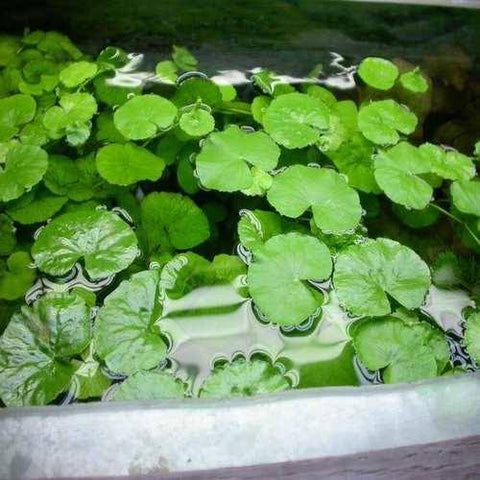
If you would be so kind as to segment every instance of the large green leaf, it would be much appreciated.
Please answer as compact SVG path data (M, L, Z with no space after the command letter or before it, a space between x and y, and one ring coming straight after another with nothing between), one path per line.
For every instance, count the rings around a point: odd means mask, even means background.
M181 398L185 396L185 385L183 384L169 373L160 371L141 371L130 376L123 382L119 386L112 396L112 400L118 401L133 400L147 400L170 399Z
M383 379L385 383L409 382L440 375L448 362L450 357L450 351L446 340L441 331L425 322L418 322L408 323L403 319L392 316L380 319L367 319L354 325L353 332L354 345L361 362L370 370L386 369L383 372Z
M23 306L20 312L14 314L0 340L0 397L7 406L28 405L43 405L49 403L69 387L75 368L69 357L82 352L87 347L91 337L90 309L82 298L74 294L62 293L50 293L39 300L31 307Z
M158 180L161 176L165 167L165 161L148 150L132 143L118 144L113 143L101 148L97 153L96 160L97 169L101 176L106 179L109 183L119 185L130 185L142 180L148 180L153 181Z
M333 280L340 301L345 308L356 315L381 316L391 313L389 296L405 307L411 309L418 308L423 302L430 285L430 272L428 267L415 252L393 240L381 238L358 245L354 245L341 252L336 259Z
M428 159L414 146L406 142L402 142L388 150L380 152L375 158L375 179L379 186L391 200L404 206L409 208L422 209L426 207L432 198L433 190L432 186L418 175L431 171Z
M417 125L417 118L415 114L409 111L407 107L402 106L393 100L382 100L365 104L361 108L358 117L358 125L363 135L368 139L374 143L382 145L392 145L397 143L400 138L399 132L406 135L412 134Z
M118 272L129 266L138 254L137 241L135 234L120 217L110 212L102 210L83 210L64 214L56 218L41 231L32 248L32 255L38 268L44 272L53 275L62 275L68 272L80 258L84 260L86 270L92 279L99 279Z
M301 323L317 310L321 304L322 294L308 284L308 280L324 281L331 275L332 263L329 250L323 243L316 238L298 233L290 233L275 236L254 251L254 262L248 268L248 288L253 299L262 312L273 322L282 325L297 325Z
M106 298L103 306L98 312L95 325L95 336L98 355L104 360L110 370L114 372L130 375L141 370L147 370L155 367L166 357L167 347L161 336L158 323L161 313L161 307L159 293L159 280L160 272L156 269L135 274L128 280L123 282Z
M320 138L321 134L326 132L329 126L329 114L328 107L319 99L305 94L297 93L290 93L276 97L266 109L262 119L265 129L277 143L290 149L297 148L301 148L316 143Z
M246 397L286 390L290 388L289 382L280 372L267 362L262 360L255 360L247 361L243 359L239 359L230 364L225 364L215 368L211 374L204 382L201 388L199 396L205 398L215 398Z
M280 213L288 217L296 218L302 215L307 209L311 208L316 225L323 231L327 233L340 233L352 230L358 225L362 214L362 210L357 192L347 184L344 178L332 169L309 167L301 165L293 165L274 177L272 186L267 194L268 202Z
M169 128L172 124L177 114L177 108L169 101L157 95L151 94L138 96L132 98L115 111L114 118L114 122L115 126L122 135L131 140L138 140L150 138L162 130Z
M46 152L39 147L31 145L12 144L7 150L5 161L4 169L0 169L0 201L10 201L19 197L28 189L40 182L48 167L48 156Z
M170 251L174 249L186 250L194 247L206 241L210 237L209 221L201 209L188 197L177 193L153 192L143 199L141 207L142 226L146 236L150 253L159 248L163 251Z
M197 171L201 182L205 187L226 192L231 192L246 189L252 186L254 180L250 165L255 166L265 171L272 170L277 166L280 150L270 138L263 132L248 133L236 126L229 126L225 131L211 133L204 142L201 151L196 158Z

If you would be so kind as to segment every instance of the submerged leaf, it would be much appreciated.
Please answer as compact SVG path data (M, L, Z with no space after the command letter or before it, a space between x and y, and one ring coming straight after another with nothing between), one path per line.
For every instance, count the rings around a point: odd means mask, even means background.
M382 316L391 313L391 306L388 296L390 296L403 306L409 309L418 308L423 303L430 284L430 272L428 267L414 251L392 240L381 238L358 245L354 245L341 252L336 259L333 279L336 291L340 301L345 308L355 315Z
M288 380L276 369L270 364L262 360L250 360L238 359L231 363L216 367L210 375L204 382L201 388L199 396L205 398L217 398L246 397L286 390L290 388Z
M289 233L272 237L262 246L257 248L254 253L254 260L248 270L248 285L251 296L256 304L269 320L280 325L297 325L301 323L317 310L321 304L322 294L308 284L308 280L320 281L325 280L331 275L332 263L329 250L323 243L316 238L298 233Z
M134 374L121 383L113 395L112 400L116 401L135 400L149 400L170 399L181 398L185 396L185 385L169 373L160 371L141 371Z
M295 218L300 216L311 207L315 224L326 233L341 233L354 229L358 224L362 214L362 210L357 192L348 186L344 178L333 170L324 168L307 167L300 165L293 165L274 177L272 186L267 194L268 202L280 213L288 217Z
M30 256L27 252L19 251L10 255L6 261L0 260L0 298L8 300L14 300L23 297L25 293L32 285L36 277L36 270L31 266L32 260Z
M227 192L231 192L246 189L252 186L254 179L249 165L256 166L265 171L272 170L277 166L280 150L270 138L263 132L248 133L235 126L230 126L222 132L215 132L209 135L203 144L201 152L196 156L196 165L200 180L205 187Z
M12 220L6 215L2 213L0 216L0 256L4 256L8 255L13 252L16 243L15 228Z
M167 347L161 336L158 322L161 312L161 307L158 289L160 272L155 269L134 274L129 280L124 281L105 299L103 307L98 312L95 325L95 338L98 355L104 360L110 370L114 372L129 375L142 370L146 370L156 367L166 357Z
M92 279L99 279L118 272L129 266L136 257L138 252L136 236L126 223L118 216L110 212L102 210L83 210L64 214L56 218L41 231L32 248L32 255L38 268L44 272L53 275L62 275L68 272L78 260L84 259L86 271Z

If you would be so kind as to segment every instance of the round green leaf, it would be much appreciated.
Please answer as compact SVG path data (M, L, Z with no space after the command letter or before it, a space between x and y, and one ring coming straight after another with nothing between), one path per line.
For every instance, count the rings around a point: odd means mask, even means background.
M414 70L404 73L400 77L400 82L403 88L415 93L424 93L428 90L429 86L427 81L421 73L419 68L415 68Z
M301 165L293 165L274 177L272 186L267 194L268 202L280 213L288 217L296 218L302 215L308 208L312 208L314 221L319 228L326 233L341 233L354 229L358 224L362 214L362 210L357 192L348 185L343 177L333 170L324 168L308 167Z
M221 191L231 192L249 188L253 183L253 176L249 165L255 165L265 171L272 170L277 166L280 150L267 134L260 132L248 133L235 126L229 126L225 131L211 133L204 142L201 150L196 159L197 171L201 182L205 187Z
M14 300L22 297L25 293L32 285L36 277L36 273L35 269L31 267L32 260L28 252L18 251L9 256L5 262L0 259L0 298L8 300Z
M148 150L131 143L125 144L111 144L101 148L97 153L96 159L96 163L98 171L102 177L112 184L121 185L130 185L142 180L156 181L160 178L165 167L165 161Z
M4 169L0 170L0 201L10 201L19 197L28 189L40 182L48 167L48 154L38 146L15 144L8 148L6 155Z
M71 64L62 70L59 75L60 80L66 87L71 88L76 87L95 76L98 70L97 65L93 63L85 61L80 61Z
M177 114L177 108L169 101L162 97L152 94L133 97L114 112L114 124L118 131L125 137L129 139L136 140L146 139L152 137L160 131L169 128L172 124Z
M455 207L460 211L466 214L474 215L480 217L480 182L476 181L457 181L452 183L451 188L452 201Z
M171 100L178 107L194 105L198 102L214 107L219 104L222 100L220 89L215 83L208 79L202 78L190 78L182 82Z
M215 126L215 121L212 115L204 109L198 108L185 113L180 117L179 124L180 128L188 135L194 137L198 137L205 136L213 130Z
M361 62L358 69L358 74L366 84L380 90L388 90L393 87L399 74L399 71L396 65L389 61L378 57L368 57Z
M424 228L432 225L436 223L440 216L440 212L436 209L431 206L427 206L426 208L420 210L416 210L408 209L402 206L394 203L392 209L396 216L401 219L403 223L411 228Z
M155 70L156 75L159 80L165 83L173 84L176 82L178 69L174 62L170 61L162 61L157 64Z
M158 288L160 272L156 269L135 274L128 280L123 282L105 299L103 307L98 312L95 325L95 336L97 353L106 363L109 369L115 372L129 375L142 370L147 370L155 367L165 358L167 347L160 334L160 330L157 323L160 317L161 311Z
M150 253L160 247L162 251L169 251L173 248L184 250L192 248L202 243L209 238L210 232L208 219L200 208L188 197L177 193L153 192L144 198L141 207L142 227L146 235Z
M342 251L336 259L333 280L338 297L343 306L355 315L380 316L391 313L390 303L388 296L392 297L403 306L409 309L419 308L423 301L430 285L430 272L428 267L414 251L392 240L381 238L359 245L353 245Z
M118 272L129 266L138 254L137 241L135 234L121 218L110 212L102 210L84 210L65 214L56 218L41 231L32 248L32 255L38 268L44 272L53 275L62 275L68 272L78 260L83 258L86 270L92 279L99 279Z
M393 202L398 203L406 207L416 209L422 209L426 207L432 198L433 190L432 186L418 175L430 171L430 166L429 162L416 147L406 142L402 142L388 150L379 152L375 158L375 178L378 185Z
M274 140L281 145L289 149L306 147L318 141L322 133L328 129L329 123L329 116L328 107L320 100L305 94L297 93L289 93L275 98L266 109L263 119L263 124L267 133L271 135Z
M243 359L239 359L231 363L216 367L202 385L199 396L205 398L217 398L246 397L286 390L290 388L289 382L280 372L267 362L260 360L255 360L247 361Z
M113 395L111 399L115 401L138 400L151 400L168 399L183 398L185 395L185 385L183 384L172 375L166 372L158 371L141 371L134 374L123 381Z
M371 102L362 106L358 116L358 125L360 130L365 137L374 143L382 145L391 145L395 144L400 140L399 132L409 136L416 128L418 120L415 114L409 111L407 107L402 106L393 100L385 100Z
M197 59L193 55L187 48L174 45L173 47L172 58L174 62L178 67L180 69L188 72L196 69L198 64Z
M48 191L41 190L34 193L27 193L8 207L7 212L10 217L20 224L28 225L43 222L51 218L64 206L68 199L67 197L60 197L49 193Z
M321 294L308 284L308 280L325 280L331 275L332 263L329 250L322 242L315 238L298 233L290 233L275 236L254 251L254 261L248 268L248 287L253 300L270 321L282 325L297 325L301 323L318 309L321 303Z
M480 313L476 312L469 316L466 322L465 327L464 339L467 350L470 356L474 359L477 364L480 364Z
M360 360L370 371L385 369L383 373L383 379L385 383L392 383L409 382L439 376L449 359L450 353L447 341L441 332L427 323L421 322L409 324L402 319L391 316L381 319L369 319L354 325L353 332L354 345Z
M36 101L29 95L19 94L0 99L0 142L6 141L8 140L18 133L18 127L33 120L36 110Z
M82 352L89 345L91 333L90 309L81 297L70 293L49 293L36 302L32 307L23 306L21 311L13 315L0 340L0 397L7 406L34 405L44 405L54 400L58 395L69 387L75 368L69 357Z
M475 174L475 167L471 158L456 151L446 151L442 148L436 145L425 143L418 148L420 152L429 162L431 171L440 177L451 180L470 180Z

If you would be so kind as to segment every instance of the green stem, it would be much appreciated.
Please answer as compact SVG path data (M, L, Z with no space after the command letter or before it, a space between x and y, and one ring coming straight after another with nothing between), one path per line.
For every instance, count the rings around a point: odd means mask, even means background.
M480 246L480 240L470 227L470 226L463 221L459 218L454 215L450 212L437 205L433 203L432 202L431 206L451 219L456 222L463 225L467 231L472 237L476 243Z

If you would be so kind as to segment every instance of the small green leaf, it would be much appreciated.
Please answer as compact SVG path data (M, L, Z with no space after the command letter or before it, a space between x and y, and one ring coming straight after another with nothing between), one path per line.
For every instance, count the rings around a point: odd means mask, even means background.
M417 148L406 142L402 142L388 150L379 152L375 158L375 178L378 185L393 202L398 203L408 208L419 209L424 209L428 204L432 198L433 190L432 186L420 177L419 174L430 172L430 165L428 160Z
M8 255L13 252L16 244L15 228L12 220L6 215L2 213L0 216L0 256L4 256Z
M59 75L60 80L65 86L69 88L73 88L78 86L94 77L98 71L97 64L85 61L80 61L71 64L62 70Z
M14 144L7 149L4 168L0 170L0 201L11 201L21 196L25 191L38 183L42 178L47 170L48 164L48 156L46 152L39 147L31 145Z
M133 97L114 112L114 122L115 126L120 133L127 138L133 140L138 140L150 138L160 131L168 129L172 124L177 114L177 108L169 101L162 97L152 94Z
M436 145L427 143L420 146L419 149L420 153L428 160L432 172L443 178L451 180L470 180L475 174L475 167L472 160L468 157L456 151L446 151L442 148Z
M167 347L161 336L158 322L161 311L158 288L160 272L156 269L135 274L128 280L124 281L105 299L103 307L98 312L95 325L95 336L97 353L106 363L109 369L114 372L130 375L141 370L147 370L155 367L166 357Z
M422 74L418 67L413 70L402 74L400 77L400 82L403 88L415 93L425 93L429 88L428 82Z
M142 180L156 181L160 178L166 165L163 160L146 149L138 146L132 143L125 144L110 144L98 150L96 157L96 163L98 171L102 177L112 184L121 185L130 185Z
M480 218L480 182L472 180L470 181L459 181L453 182L450 189L454 206L460 211L466 214L474 215Z
M215 128L215 121L213 116L205 110L201 108L195 108L190 111L182 114L179 121L180 128L188 135L192 137L201 137L210 133Z
M410 382L440 375L448 362L450 357L449 347L441 331L425 322L415 322L409 324L399 318L391 316L381 319L370 319L354 324L353 332L354 346L361 361L370 371L385 369L383 373L383 379L385 383L391 383Z
M95 91L95 95L98 101L112 107L117 107L124 104L133 96L141 94L143 88L135 86L129 87L116 83L115 74L111 72L107 72L97 76L93 82Z
M6 261L0 260L0 299L13 300L23 297L25 293L32 285L36 277L36 273L35 269L31 267L32 260L29 254L20 250L10 255Z
M252 186L254 179L249 165L255 165L265 171L271 170L277 166L280 150L270 138L269 136L262 132L248 133L233 125L222 132L215 132L209 135L203 144L201 151L196 158L197 171L201 182L205 187L221 191L230 192L246 189Z
M436 223L440 216L440 212L436 209L428 205L426 208L418 210L407 209L407 208L397 204L393 204L392 210L398 218L400 218L403 223L411 228L417 229L422 228L428 227Z
M358 116L358 125L361 132L366 138L374 143L382 145L395 145L400 139L398 132L407 135L413 133L416 128L418 120L415 114L409 111L407 107L402 106L393 100L384 100L380 101L371 102L362 106Z
M138 254L136 235L121 218L110 212L102 210L84 210L64 214L56 218L41 231L32 248L32 255L38 268L44 272L53 275L62 275L68 272L79 259L84 259L86 271L93 280L103 278L118 272L129 266Z
M142 226L147 237L150 253L160 247L162 251L169 251L173 249L179 249L184 250L192 248L206 241L210 235L208 219L200 208L188 197L177 193L153 192L144 198L141 206Z
M85 144L90 136L91 130L91 123L77 123L79 122L69 125L65 128L66 140L69 145L73 147L77 147Z
M162 82L167 83L173 84L176 82L178 74L178 68L174 62L170 61L162 61L157 64L155 70L156 75Z
M97 170L94 154L90 154L76 160L60 155L54 155L50 156L48 169L43 179L46 186L51 192L57 195L66 196L72 200L79 202L89 200L93 198L104 198L113 194L115 188L106 182L99 174Z
M172 375L166 372L158 371L141 371L134 374L123 381L113 395L111 399L115 401L138 400L151 400L168 399L183 398L185 395L186 387Z
M180 70L189 71L195 70L198 64L197 59L193 55L187 48L174 45L173 47L172 58L174 62Z
M317 226L326 233L341 233L354 229L358 224L362 214L362 210L357 192L348 186L344 178L332 169L309 167L301 165L293 165L274 177L273 184L267 194L267 198L270 204L281 214L291 218L296 218L302 215L307 209L312 208L313 217Z
M263 117L263 122L266 132L271 135L274 140L281 145L289 149L300 148L316 143L320 138L321 134L327 130L329 126L329 116L328 107L320 100L305 94L297 93L289 93L275 98L267 108Z
M7 141L19 132L19 126L20 126L29 122L34 118L36 110L36 104L34 98L28 95L18 94L9 97L0 99L0 142Z
M183 81L174 95L171 100L178 108L197 104L197 102L200 102L211 107L217 106L222 100L220 89L215 83L208 79L202 78L191 78Z
M216 398L247 397L286 390L290 388L288 380L276 369L270 363L260 360L255 360L247 361L243 359L238 359L231 363L216 367L202 385L199 396L205 398Z
M39 190L34 193L32 192L26 194L8 206L7 213L12 219L21 224L28 225L43 222L51 218L64 206L68 199L67 197L59 197L51 194L47 191L43 190Z
M272 237L262 246L256 249L254 253L254 261L248 268L248 287L253 300L270 321L282 325L297 325L301 323L317 310L321 303L321 294L308 284L308 280L325 280L331 275L332 263L329 250L322 242L315 238L298 233L289 233Z
M256 122L262 124L265 113L272 100L270 97L261 95L254 98L251 105L251 112L253 117Z
M336 291L340 301L345 308L355 315L382 316L392 312L388 295L408 309L418 308L423 302L430 285L430 272L428 267L414 251L390 239L379 238L375 240L370 240L363 244L350 246L339 254L335 263L335 270L333 278Z
M472 358L480 365L480 314L477 312L475 312L469 316L465 324L465 328L464 339L467 351Z
M374 151L374 146L360 134L355 134L335 151L327 152L327 156L331 159L340 172L346 175L350 186L366 193L379 193L380 191L374 176L374 161L373 157Z
M393 87L399 74L399 71L396 65L389 61L378 57L368 57L363 60L359 66L358 70L358 74L366 84L380 90L388 90Z
M49 293L36 302L32 307L23 306L20 312L15 313L0 339L0 397L7 406L34 405L44 405L49 403L69 387L75 368L69 357L82 352L89 345L91 333L90 309L80 297L74 294L62 293Z

